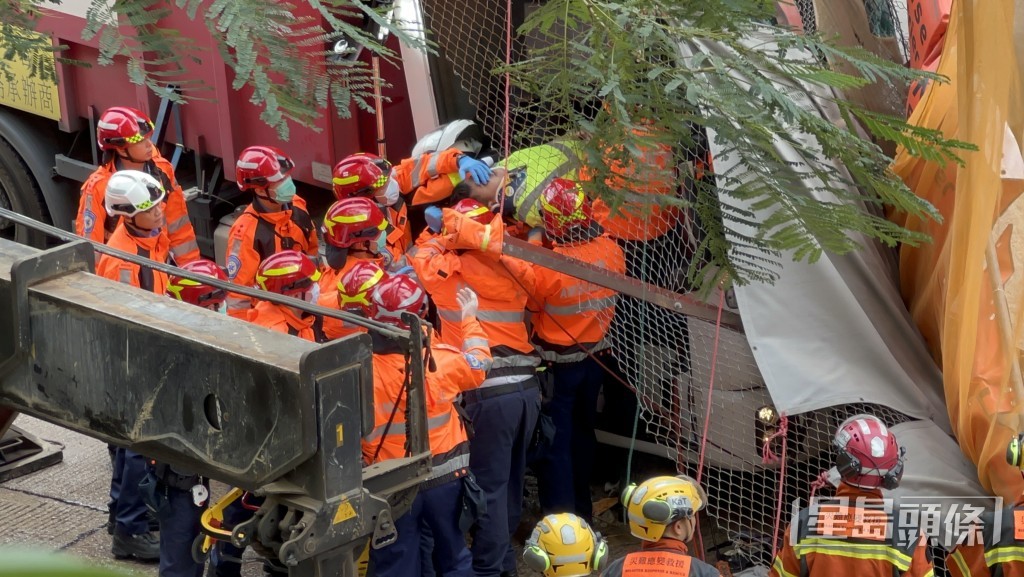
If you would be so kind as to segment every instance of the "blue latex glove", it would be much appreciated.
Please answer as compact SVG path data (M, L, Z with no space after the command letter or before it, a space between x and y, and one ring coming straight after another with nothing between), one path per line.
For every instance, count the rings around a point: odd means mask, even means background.
M397 270L392 273L394 275L404 275L411 274L414 270L412 266L407 265Z
M428 206L425 210L425 220L428 228L434 233L440 233L443 227L443 221L442 210L436 206Z
M458 160L459 175L464 181L467 177L467 174L471 176L474 182L478 184L484 184L489 181L491 174L491 168L484 162L475 159L467 155L461 155Z

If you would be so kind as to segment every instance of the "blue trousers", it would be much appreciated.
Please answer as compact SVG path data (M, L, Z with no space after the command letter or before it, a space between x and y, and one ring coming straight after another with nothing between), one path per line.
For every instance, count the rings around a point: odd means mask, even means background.
M430 554L421 551L421 531L423 527L429 527L434 546L432 554L438 565L438 576L443 577L474 577L471 555L466 546L465 538L459 529L458 522L461 511L462 481L457 479L418 494L409 512L394 521L398 535L395 542L381 549L369 549L373 577L420 577L422 573L423 554Z
M470 441L470 467L485 496L487 511L471 530L473 541L472 545L473 567L477 577L498 577L502 572L516 570L517 556L511 545L511 536L518 526L521 516L527 450L539 415L541 396L535 378L522 384L530 384L535 386L480 400L476 399L473 390L464 394L466 402L465 410L472 422L475 434Z
M158 517L160 529L160 550L159 577L202 577L203 565L195 562L191 554L193 542L200 533L200 518L205 508L195 506L190 492L168 487L166 491L168 506Z
M604 377L604 369L593 359L588 357L581 361L573 363L557 363L551 368L554 385L553 396L543 409L553 420L556 430L555 437L546 457L538 466L538 479L539 499L544 513L572 512L589 521L592 515L592 504L589 483L593 467L596 444L595 432L597 400Z
M143 456L123 448L115 448L110 489L110 508L114 513L116 525L116 530L129 535L139 535L149 532L148 519L148 510L139 490L139 483L146 477L148 470L147 459Z

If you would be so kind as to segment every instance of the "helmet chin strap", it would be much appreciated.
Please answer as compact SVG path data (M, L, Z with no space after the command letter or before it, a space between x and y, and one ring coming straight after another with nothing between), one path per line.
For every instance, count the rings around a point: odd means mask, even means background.
M151 159L140 160L135 158L128 153L127 147L122 149L118 149L118 156L123 159L133 163L143 165Z

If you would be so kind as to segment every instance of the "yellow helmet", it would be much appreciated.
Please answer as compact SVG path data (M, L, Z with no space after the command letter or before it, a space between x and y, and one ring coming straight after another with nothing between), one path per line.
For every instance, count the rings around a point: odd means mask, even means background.
M1007 462L1012 466L1024 470L1024 434L1018 434L1011 439L1008 445L1006 455Z
M648 541L659 541L668 525L679 520L689 518L704 507L707 501L706 494L695 480L687 476L659 476L647 480L639 485L631 484L623 491L622 503L626 510L631 534L640 539Z
M561 513L546 516L537 524L525 545L523 556L526 565L548 577L572 577L585 576L600 569L607 557L608 551L607 544L585 521L570 513Z

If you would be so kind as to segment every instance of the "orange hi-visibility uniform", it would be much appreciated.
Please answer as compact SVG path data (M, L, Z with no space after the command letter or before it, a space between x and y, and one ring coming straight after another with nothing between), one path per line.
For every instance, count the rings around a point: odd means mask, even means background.
M397 180L402 195L410 196L410 202L414 205L433 203L449 197L460 180L458 176L458 159L463 153L454 147L439 152L426 154L417 157L405 159L398 165L393 168L392 177Z
M895 509L888 513L866 507L882 503L882 492L878 490L862 489L841 482L836 494L837 502L818 505L815 519L811 517L811 509L805 509L799 513L795 525L787 529L783 547L775 559L769 573L769 577L831 577L837 575L856 575L860 577L933 577L933 567L928 556L926 538L915 528L901 527L897 520L901 518Z
M445 235L434 235L424 231L409 257L409 262L437 308L442 342L453 345L462 341L461 311L457 298L459 287L468 286L477 293L479 302L478 318L489 341L494 360L484 387L504 384L534 375L540 360L535 353L525 326L525 312L530 291L534 284L533 268L521 261L500 254L504 229L502 222L498 217L486 226L449 209L444 209Z
M612 162L610 169L613 175L605 181L608 186L624 195L623 203L614 210L600 198L593 202L593 216L603 227L606 233L613 238L632 241L646 241L663 235L675 226L679 217L679 209L674 207L663 207L657 203L655 196L675 197L679 191L672 149L665 144L653 143L648 146L640 146L641 157L636 162L624 165L620 162ZM590 180L594 175L584 167L579 170L580 180ZM647 132L643 129L634 129L634 134L642 138Z
M396 204L386 208L385 215L393 229L387 234L387 242L388 248L395 256L395 261L402 255L406 253L412 243L412 232L408 216L408 207L404 199L400 198Z
M297 316L291 307L280 305L266 301L260 301L248 314L248 321L275 331L295 336L314 342L322 342L324 335L320 318L314 315Z
M179 266L200 258L200 254L193 228L188 217L187 206L183 191L175 179L172 165L155 151L152 160L144 164L142 171L152 175L163 184L167 193L165 204L166 230L170 245L170 251ZM74 233L98 242L107 242L107 232L114 229L120 218L108 217L104 204L106 185L110 178L117 170L117 158L95 169L82 186Z
M485 333L474 316L462 321L463 341L460 348L438 343L432 345L430 352L435 368L425 373L427 397L427 420L432 461L430 477L419 488L423 491L465 476L469 466L469 443L466 431L454 405L459 394L477 387L482 383L492 360ZM362 441L364 463L368 465L381 461L405 457L406 439L405 416L406 395L399 395L406 377L406 356L391 343L375 343L373 361L375 418L374 429Z
M320 287L320 296L317 302L322 306L333 309L341 309L338 293L338 283L345 274L359 262L375 262L382 265L382 258L359 258L349 257L340 270L334 270L326 266L318 282ZM364 327L347 324L341 320L324 316L323 321L323 331L327 340L334 340L358 333L367 332Z
M587 352L597 352L610 346L605 337L614 315L617 292L547 268L535 266L536 284L530 307L537 312L532 319L533 341L545 360L563 363L577 362L587 357ZM625 261L622 249L609 236L599 235L587 241L555 244L553 252L621 274L625 272Z
M689 555L686 545L682 542L671 538L664 538L656 542L643 542L640 551L634 552L613 561L609 565L601 574L602 577L637 577L641 576L664 577L720 577L720 572L714 567Z
M1024 577L1024 534L1024 497L1020 497L1015 504L1000 511L999 533L994 532L997 525L994 512L981 513L980 524L964 529L971 532L963 536L966 538L947 556L946 565L951 577Z
M97 275L149 291L159 295L165 295L168 277L165 273L145 267L104 254L100 256L96 271ZM170 243L165 229L160 229L157 234L149 237L141 237L133 235L122 220L116 227L107 244L112 248L135 254L162 263L174 263L170 252Z
M316 228L306 209L306 203L297 195L288 207L281 211L267 212L260 209L256 201L249 205L233 224L229 232L225 262L229 280L244 286L253 286L257 270L261 262L268 257L283 250L297 250L305 253L316 262L318 258L319 244ZM252 300L241 295L229 293L227 299L228 313L237 318L245 319L254 304Z

